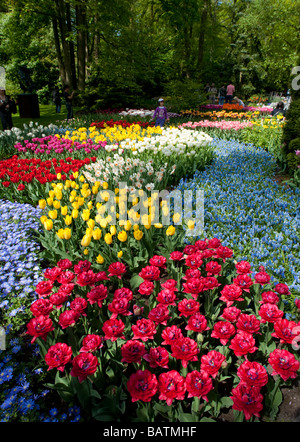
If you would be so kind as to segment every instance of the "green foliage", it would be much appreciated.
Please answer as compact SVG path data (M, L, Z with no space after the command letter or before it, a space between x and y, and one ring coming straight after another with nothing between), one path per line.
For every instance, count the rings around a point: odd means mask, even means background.
M196 108L205 102L206 98L203 92L203 86L199 82L192 80L186 79L182 81L180 80L175 80L171 81L165 85L164 90L166 95L165 99L169 111L179 112L187 108Z
M111 107L136 106L142 101L162 95L171 96L174 107L179 109L184 98L190 103L197 103L198 91L194 98L190 90L177 94L178 85L197 83L215 82L217 87L232 80L243 97L248 97L257 92L286 89L291 68L297 65L299 4L294 0L266 0L263 4L260 0L229 2L214 2L210 0L110 1L85 0L81 2L70 0L59 4L65 8L56 8L56 1L7 0L7 5L0 13L0 64L6 68L9 90L15 94L20 92L18 70L20 63L32 68L32 79L36 85L36 89L43 103L49 102L50 92L55 84L68 82L71 76L73 88L87 91L86 95L81 93L78 102L86 110ZM83 36L85 43L85 58L80 57L80 40ZM79 82L79 73L84 74L85 80ZM63 24L67 29L62 32Z
M290 144L293 140L299 137L300 131L300 99L292 101L292 102L286 116L286 124L284 130L283 136L283 140L286 144L285 145L285 151L286 153L290 152L294 149L293 144L294 143Z

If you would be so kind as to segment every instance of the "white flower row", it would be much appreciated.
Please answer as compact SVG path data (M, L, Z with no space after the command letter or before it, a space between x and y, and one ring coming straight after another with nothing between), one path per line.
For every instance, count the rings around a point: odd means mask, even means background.
M200 148L209 144L212 142L212 137L203 132L197 131L191 131L187 129L171 128L164 128L161 135L154 135L151 137L145 137L143 141L133 140L125 140L120 142L119 148L124 149L129 149L135 152L140 153L147 151L151 151L155 153L161 152L168 156L174 153L182 154L185 153L196 153L193 151L187 152L187 150ZM106 150L110 150L111 146L106 146Z

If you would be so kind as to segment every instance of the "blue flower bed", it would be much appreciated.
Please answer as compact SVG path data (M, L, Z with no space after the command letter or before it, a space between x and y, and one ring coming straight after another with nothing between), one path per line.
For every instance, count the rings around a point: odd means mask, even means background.
M38 254L40 246L35 240L33 236L33 229L37 229L39 224L37 218L40 213L40 209L35 209L31 205L14 203L0 200L0 265L1 269L0 280L0 306L4 322L18 316L22 322L22 314L26 309L26 302L29 298L31 303L35 294L34 286L41 280L41 271Z
M30 338L22 333L28 320L27 312L32 302L36 299L35 286L42 278L43 269L38 256L41 247L34 238L33 230L39 227L37 219L41 211L29 205L0 201L0 312L1 324L5 329L5 340L1 339L0 362L0 422L23 421L80 421L80 410L76 405L65 409L57 409L49 391L42 386L47 379L47 375L39 366L40 359L38 346L30 344Z
M204 231L202 237L217 237L221 239L223 244L233 249L237 260L248 260L252 265L253 270L258 271L259 265L263 265L275 281L283 282L288 284L294 296L299 296L300 290L300 256L299 252L300 236L300 207L299 202L300 188L288 188L277 183L272 179L276 165L274 157L266 151L251 145L232 140L228 141L215 139L213 143L216 153L216 157L212 165L202 172L197 172L192 180L182 179L178 186L179 191L192 190L195 196L197 187L204 190Z

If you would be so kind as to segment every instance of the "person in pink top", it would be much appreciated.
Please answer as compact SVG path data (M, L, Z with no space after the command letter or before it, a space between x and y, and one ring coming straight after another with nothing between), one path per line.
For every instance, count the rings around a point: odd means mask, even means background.
M227 86L226 95L226 103L230 103L231 105L233 98L233 97L235 90L235 86L231 83Z

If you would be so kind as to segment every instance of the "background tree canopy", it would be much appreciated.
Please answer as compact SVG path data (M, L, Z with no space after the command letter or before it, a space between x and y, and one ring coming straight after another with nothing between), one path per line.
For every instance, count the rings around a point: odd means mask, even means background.
M219 87L230 80L234 81L239 94L245 99L254 93L266 93L273 90L281 91L287 88L292 67L296 66L299 54L300 30L300 1L294 0L73 0L3 0L0 7L0 63L7 71L7 88L11 94L20 93L19 67L24 66L30 68L33 81L40 100L47 102L55 85L61 86L68 84L78 91L82 101L87 107L102 108L138 105L162 94L188 98L203 89L203 84L213 82Z

